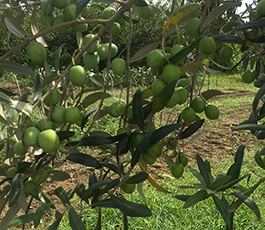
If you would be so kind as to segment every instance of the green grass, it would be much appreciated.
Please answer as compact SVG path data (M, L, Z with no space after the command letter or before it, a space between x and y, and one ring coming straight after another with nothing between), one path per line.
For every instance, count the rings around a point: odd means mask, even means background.
M191 185L198 182L186 168L184 176L179 181L169 175L166 175L164 180L159 182L162 187L170 191L170 194L166 194L155 189L147 183L143 183L143 191L146 197L146 199L141 198L136 191L133 195L125 195L125 198L131 201L143 204L149 207L152 212L152 216L145 218L135 218L129 217L129 229L202 229L225 229L225 225L220 214L217 210L211 198L201 202L192 207L184 210L182 207L184 203L176 199L174 196L178 194L193 194L195 191L182 190L177 186L182 185ZM260 209L262 220L258 220L254 213L243 204L237 209L234 220L234 229L264 229L265 202L263 198L264 197L265 185L261 185L258 191L254 193L252 197ZM122 219L123 217L121 212L117 210L108 208L102 208L102 229L122 229L123 224ZM253 159L253 153L247 153L242 168L242 175L252 172L252 176L249 185L253 185L263 174L263 170L259 168L255 167L255 163ZM87 209L83 211L82 217L87 229L95 229L97 218L96 210ZM231 165L232 159L227 159L221 163L215 159L213 174L215 176L219 173L227 171L227 167ZM68 218L63 218L59 229L70 230L71 228L68 222ZM246 179L239 183L243 186L247 186ZM77 206L78 202L74 197L74 202Z
M229 75L219 74L218 75L212 74L214 75L209 75L205 77L205 79L203 87L203 91L207 90L208 89L217 89L223 91L221 92L231 93L233 92L238 93L238 91L242 91L257 92L259 88L253 87L253 83L249 84L243 83L242 80L241 76L238 74ZM201 83L203 77L199 77L199 83Z

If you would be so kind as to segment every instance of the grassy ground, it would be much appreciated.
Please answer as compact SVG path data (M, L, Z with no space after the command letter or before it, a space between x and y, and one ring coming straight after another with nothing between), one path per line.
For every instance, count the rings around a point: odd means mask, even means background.
M172 193L166 194L158 191L147 183L143 183L143 190L146 200L139 196L137 192L132 195L125 195L126 199L139 203L147 205L152 211L152 216L147 218L129 218L129 229L200 229L225 229L225 224L215 206L211 198L201 202L194 206L188 209L182 209L184 203L176 199L174 195L181 194L192 194L196 191L182 190L178 187L181 185L191 185L198 182L192 175L187 167L184 174L181 179L177 180L169 174L163 175L165 179L160 181L161 186ZM230 110L239 111L240 108L252 103L254 94L258 89L240 82L240 76L236 75L228 76L220 76L215 75L205 79L203 91L207 90L208 86L212 89L217 89L231 95L231 97L220 97L210 102L225 110ZM237 211L234 219L235 229L264 229L265 202L264 198L265 190L265 185L261 185L252 197L260 209L262 219L258 220L254 213L243 204ZM257 167L253 157L255 153L256 149L250 148L246 151L242 171L242 175L251 173L251 177L248 186L252 185L256 182L263 176L264 172L261 168ZM102 210L102 229L123 229L122 214L119 210L104 208ZM221 160L216 155L211 161L213 168L213 176L226 171L233 161L233 156L230 155ZM118 121L108 116L99 120L95 125L97 129L103 129L107 132L114 134L118 128ZM97 215L95 209L87 209L82 212L82 217L87 229L94 229L96 225ZM125 91L121 94L117 90L112 98L106 99L105 103L106 107L114 101L124 97ZM54 216L49 216L42 224L41 229L47 229L54 222ZM67 216L62 221L59 228L66 230L71 229ZM218 120L214 121L215 127L218 127L218 123L227 119L225 112ZM77 207L81 205L75 196L73 204ZM247 181L244 179L241 185L247 186ZM245 120L249 114L245 114ZM203 114L200 118L205 118Z
M188 209L182 209L183 202L177 200L174 196L178 194L189 194L194 191L186 191L178 188L179 185L191 185L198 182L187 169L185 172L184 177L179 180L177 180L168 175L168 179L162 180L161 185L172 193L168 194L160 192L146 183L144 183L143 189L146 199L141 198L136 192L131 196L126 195L125 198L129 200L147 205L152 210L152 216L147 218L129 218L129 229L202 229L225 229L225 225L211 198L205 201L203 201ZM265 202L264 197L265 185L261 185L259 189L252 197L258 206L259 206L262 218L258 220L254 213L244 205L241 205L237 211L234 219L235 229L264 229ZM112 209L103 208L102 213L102 229L122 229L122 213L116 210ZM252 172L252 175L250 185L258 180L263 174L262 169L256 167L251 153L247 153L242 170L242 175ZM83 221L85 222L87 229L94 229L96 225L97 215L95 210L88 209L83 212ZM215 161L215 166L214 175L227 170L227 166L231 164L231 159L227 159L223 162ZM69 230L71 229L67 218L64 218L60 226L60 229ZM246 181L241 184L246 186Z
M177 186L182 185L191 185L198 182L192 175L187 167L182 178L177 180L169 174L163 176L165 179L160 182L162 187L170 191L170 194L166 194L159 191L154 188L147 183L143 183L143 189L146 199L141 198L136 191L132 196L125 195L125 198L132 201L147 205L152 210L152 216L147 218L129 218L129 229L221 229L225 229L225 224L220 214L217 210L211 198L201 202L191 208L183 209L182 207L184 203L176 199L174 195L181 194L191 194L195 191L182 190ZM204 90L206 90L209 82L210 89L211 87L232 95L231 96L210 101L215 105L224 109L237 111L241 108L252 103L254 94L259 89L247 85L241 82L237 74L232 76L215 76L210 78L206 78L205 83ZM234 220L234 225L235 229L264 229L265 202L264 197L265 185L261 185L252 197L260 209L262 218L259 221L253 212L243 204L237 209ZM252 148L246 151L241 175L243 175L251 173L251 178L248 185L246 179L240 184L243 186L251 186L263 176L263 170L257 166L253 157L256 150ZM102 208L102 229L123 229L122 213L114 209ZM225 172L233 161L233 157L229 156L221 161L218 156L211 160L213 167L213 174L215 177L218 173ZM83 212L83 220L88 230L96 227L97 215L95 210L88 209ZM113 133L118 128L103 120L98 126L105 126L108 132ZM64 218L59 229L71 229L68 222L68 218ZM118 92L115 97L106 102L110 103L121 96ZM224 121L228 118L224 113L220 119ZM217 127L220 120L214 121ZM77 207L80 203L76 200ZM249 114L245 114L246 120ZM205 118L203 114L201 118Z

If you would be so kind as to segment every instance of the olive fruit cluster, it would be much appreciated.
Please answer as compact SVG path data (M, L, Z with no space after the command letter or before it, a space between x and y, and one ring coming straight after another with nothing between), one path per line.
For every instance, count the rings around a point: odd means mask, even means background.
M188 163L188 158L187 156L183 154L179 154L176 160L176 162L171 165L170 169L173 176L178 179L179 178L183 175L184 171L184 167L186 167Z
M26 128L24 133L23 136L23 142L26 146L30 147L31 145L32 147L39 146L44 152L48 153L51 153L57 151L59 147L59 138L56 132L52 129L48 129L41 131L36 127L32 126L27 128Z
M156 70L160 70L161 74L158 79L154 80L151 86L152 91L154 96L158 96L165 86L171 82L177 80L176 88L166 106L168 108L172 108L179 104L183 104L187 101L190 90L190 83L189 79L185 77L181 77L180 71L178 65L180 60L174 63L165 64L166 58L162 51L158 49L155 49L148 54L147 59L147 65ZM220 114L218 108L213 105L207 105L205 100L201 97L197 95L192 101L191 105L183 110L181 114L182 119L186 122L189 123L193 122L196 118L196 113L201 113L204 111L206 116L210 119L214 120L218 118ZM178 45L174 45L171 49L168 58L172 57L181 51L182 47ZM215 46L215 41L211 38L207 38L206 41L208 40L213 41ZM216 48L214 48L214 52ZM207 54L210 55L210 53Z
M112 36L116 36L120 33L121 29L121 27L125 25L125 20L122 18L119 19L119 20L113 23L111 28L112 32ZM116 9L112 8L114 7L108 6L110 7L106 7L102 12L102 18L104 19L108 19L112 17L116 13Z
M43 26L54 26L65 22L70 21L77 19L81 20L85 19L80 15L76 15L76 5L74 4L68 4L68 0L55 0L51 1L45 0L41 3L41 9L40 20ZM89 25L85 23L81 23L72 26L71 25L72 29L78 32L83 32L87 31L88 26ZM67 31L69 27L62 27L57 30L57 31L62 33ZM55 15L54 8L57 8L56 12L60 12L56 15L56 13Z

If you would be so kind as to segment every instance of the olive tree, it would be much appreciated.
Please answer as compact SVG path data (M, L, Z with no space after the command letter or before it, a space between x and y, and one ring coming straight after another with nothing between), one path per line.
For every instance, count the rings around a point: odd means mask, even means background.
M248 129L259 138L264 138L263 124L264 106L259 107L264 95L263 54L263 32L264 23L261 19L264 13L260 5L250 14L250 22L245 22L234 12L241 3L224 1L216 2L209 1L186 4L173 2L162 30L157 32L162 34L161 42L152 42L131 55L132 33L139 17L146 20L159 10L144 0L112 1L105 0L94 2L87 0L74 1L60 0L47 0L39 2L25 1L1 1L7 35L7 43L10 38L18 37L17 43L0 57L0 69L19 75L35 76L36 80L34 91L18 95L0 87L0 122L1 134L0 147L3 158L0 171L2 175L1 213L6 206L8 210L0 224L1 229L33 222L36 228L47 209L54 209L56 219L48 229L57 229L63 217L67 215L72 229L86 229L80 215L84 209L95 208L98 215L96 230L101 228L101 208L119 209L123 214L124 229L128 229L128 217L146 217L152 215L151 210L145 205L126 200L122 193L133 193L136 186L141 196L142 182L148 181L162 192L168 192L152 179L148 173L148 166L152 164L160 157L164 159L173 176L177 179L181 177L187 162L187 154L179 152L182 143L188 144L200 138L204 133L199 131L205 120L200 118L202 111L210 120L219 119L219 110L207 100L223 93L217 90L201 91L204 80L198 81L197 73L199 69L211 73L217 72L209 67L212 64L227 70L223 63L239 52L241 57L235 67L242 65L244 70L251 69L242 80L260 88L253 102L253 111L247 120L237 126L233 130ZM240 181L249 179L249 175L240 175L245 146L241 145L236 152L234 161L227 172L213 177L209 160L201 158L199 151L196 157L199 171L190 167L191 173L200 181L193 187L199 191L191 195L182 195L176 194L176 198L185 202L183 207L188 208L205 199L212 198L225 223L227 229L233 229L234 213L243 202L260 218L259 209L250 196L265 179L249 187L237 186ZM63 164L70 161L83 165L89 169L89 185L79 184L68 192L59 186L54 190L65 210L56 210L54 204L42 190L43 186L48 181L68 180L70 176L58 168ZM76 48L68 65L62 67L60 63L62 51L67 44L60 46L53 57L49 57L52 43L48 47L44 37L56 32L67 35L70 30L76 32L76 39L72 41ZM132 64L144 58L155 79L149 87L143 90L139 88L131 95L133 79L129 68ZM126 98L107 105L105 100L112 97L111 80L125 75L125 83L122 91L126 91ZM95 129L97 122L106 116L118 120L119 128L116 133L108 133L104 130ZM22 64L11 62L8 58L25 47L29 58L37 69L31 69ZM164 108L177 110L178 114L173 121L161 126L154 123L156 117L163 113ZM113 43L113 37L118 36L125 25L127 32L126 52ZM263 149L256 154L255 159L260 167L265 168L263 157L265 153ZM21 25L25 16L30 17L31 36ZM92 7L98 9L95 18L85 18L87 10ZM74 194L87 206L76 209L73 201ZM39 206L33 213L29 213L30 204L39 201ZM166 46L169 35L176 38L172 47ZM21 209L25 214L14 218ZM220 62L212 59L213 55L219 56ZM93 147L94 152L89 155L87 150ZM107 33L108 41L101 40ZM139 164L141 173L134 169ZM188 143L184 140L192 136Z

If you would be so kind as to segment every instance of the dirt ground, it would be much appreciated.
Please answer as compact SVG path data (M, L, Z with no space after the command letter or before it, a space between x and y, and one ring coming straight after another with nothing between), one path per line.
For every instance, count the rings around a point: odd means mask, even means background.
M251 111L251 104L249 104L236 110L219 107L221 115L218 122L206 120L203 128L200 128L199 133L203 130L205 134L193 144L189 144L180 149L183 153L187 155L189 159L189 166L194 166L196 162L195 161L196 154L200 154L203 159L207 159L211 162L213 158L217 159L221 161L228 157L232 157L240 144L246 144L247 148L253 147L257 148L259 147L259 143L255 137L248 132L239 131L237 132L232 131L233 126L234 127L244 120L245 114L249 114ZM54 189L61 186L67 191L74 188L77 184L81 183L88 184L88 176L89 170L85 167L83 167L78 164L74 164L69 162L60 167L60 170L62 170L70 175L70 179L59 182L47 182L43 189L44 193L54 202L58 200L57 196L53 193ZM148 166L148 172L155 180L159 181L163 178L162 174L170 174L170 171L163 157L159 157L154 165ZM37 208L33 204L31 207L31 211ZM222 97L217 100L222 100L228 96ZM59 205L56 207L60 209L63 207ZM166 113L164 117L168 117ZM3 217L3 212L0 218Z

